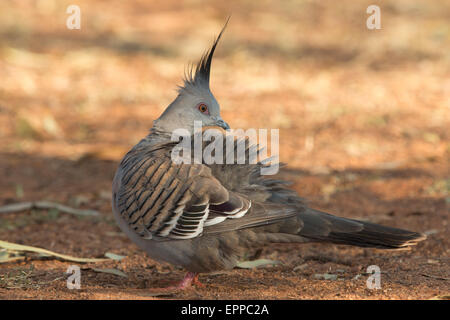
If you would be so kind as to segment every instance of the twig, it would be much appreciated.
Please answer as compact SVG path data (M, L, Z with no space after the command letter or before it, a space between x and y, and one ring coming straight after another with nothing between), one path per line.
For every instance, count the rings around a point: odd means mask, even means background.
M10 213L19 212L32 209L55 209L59 211L67 213L76 215L89 216L98 216L100 212L93 210L84 210L72 208L64 205L52 202L46 201L37 201L35 202L25 202L12 204L0 207L0 213Z
M67 255L57 253L41 248L12 243L0 240L0 248L3 248L9 251L26 252L33 252L53 256L64 260L77 262L84 263L98 262L102 262L110 260L109 258L82 258L74 257Z
M435 279L440 280L450 280L450 278L443 277L431 275L425 274L421 274L422 276Z
M24 260L27 258L24 256L17 256L9 258L5 259L2 259L0 260L0 264L5 263L15 262L20 260Z

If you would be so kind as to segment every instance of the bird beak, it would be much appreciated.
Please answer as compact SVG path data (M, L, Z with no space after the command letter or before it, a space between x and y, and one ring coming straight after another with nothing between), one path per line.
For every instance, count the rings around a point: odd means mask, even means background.
M228 124L224 121L222 119L218 119L216 122L216 124L217 126L222 128L226 130L230 130L230 128Z

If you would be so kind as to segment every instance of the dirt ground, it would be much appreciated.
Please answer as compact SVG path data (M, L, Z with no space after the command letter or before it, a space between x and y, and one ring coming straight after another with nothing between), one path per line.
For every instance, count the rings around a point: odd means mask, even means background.
M81 264L81 290L68 290L65 271L74 262L32 257L16 262L0 263L0 299L422 299L450 297L449 196L450 186L450 3L446 1L384 1L380 4L382 30L366 29L366 8L374 1L226 1L212 1L205 4L199 1L94 1L20 0L0 2L0 190L0 206L23 201L49 200L75 207L100 211L99 217L81 217L53 210L30 210L19 213L0 213L0 240L38 247L78 257L103 257L107 251L127 257L119 261ZM118 163L125 152L146 135L154 120L171 101L188 62L196 61L217 34L229 14L232 18L219 46L212 70L212 89L222 107L222 117L234 128L280 128L280 159L290 165L281 176L293 182L292 186L313 207L346 217L357 218L426 233L429 238L409 252L391 252L326 244L288 245L273 244L260 251L258 257L281 261L280 265L201 275L200 280L207 286L176 293L168 297L150 297L149 289L166 285L183 277L183 269L152 261L120 232L113 219L110 206L111 184ZM69 4L79 4L82 15L81 30L67 30L66 9ZM367 289L367 268L372 264L381 268L381 290ZM121 270L127 277L94 271L93 267Z

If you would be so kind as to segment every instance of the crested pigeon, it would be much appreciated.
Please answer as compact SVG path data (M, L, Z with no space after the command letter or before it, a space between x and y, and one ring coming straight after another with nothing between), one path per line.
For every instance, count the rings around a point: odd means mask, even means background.
M172 132L180 128L194 136L194 121L201 121L201 125L229 130L228 124L221 118L219 104L211 92L209 84L211 63L215 49L225 28L226 24L211 47L185 76L184 85L180 87L177 97L154 122L149 134L130 150L123 158L114 177L112 192L112 207L115 218L120 228L142 249L153 259L184 267L188 272L177 288L185 288L198 282L198 274L235 267L247 250L260 247L270 243L293 243L322 242L388 249L406 249L427 237L423 234L361 221L339 217L309 208L295 192L287 188L285 181L270 179L259 172L264 165L262 161L252 164L175 163L170 155L178 143L171 140ZM249 149L247 145L245 154L248 159Z

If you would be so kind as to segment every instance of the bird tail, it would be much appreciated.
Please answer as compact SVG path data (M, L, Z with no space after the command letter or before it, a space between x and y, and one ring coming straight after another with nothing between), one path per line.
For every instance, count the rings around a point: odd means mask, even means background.
M309 208L300 213L299 218L303 221L304 227L300 230L299 235L314 241L322 241L340 244L352 245L362 247L369 247L387 249L407 250L421 241L426 239L426 235L420 233L384 226L378 224L334 216L330 214Z

